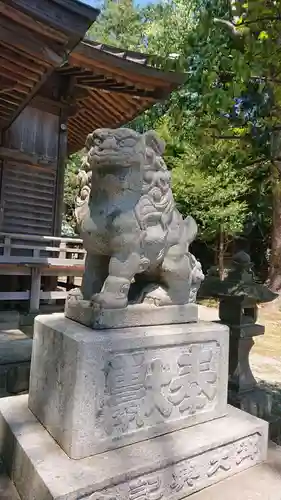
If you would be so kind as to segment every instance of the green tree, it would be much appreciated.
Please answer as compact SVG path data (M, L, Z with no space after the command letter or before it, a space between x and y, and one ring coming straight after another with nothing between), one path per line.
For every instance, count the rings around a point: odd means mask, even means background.
M139 49L144 47L144 35L142 19L142 11L134 6L133 0L105 0L103 7L97 21L93 24L88 33L91 38L99 42L125 49Z
M272 1L267 2L256 0L245 2L222 0L193 0L187 3L181 0L174 0L172 12L165 11L168 15L177 20L179 37L175 40L172 36L173 45L167 46L160 37L167 39L169 22L161 20L162 31L148 39L148 50L157 51L167 58L169 52L177 53L180 64L188 73L187 84L178 92L173 93L167 114L172 117L174 134L180 135L183 141L198 147L209 143L210 139L232 141L235 148L246 152L245 158L240 164L241 172L248 164L252 167L249 173L252 179L252 188L261 210L265 208L260 201L257 170L261 170L263 187L265 186L268 201L268 180L271 180L272 229L270 278L272 289L279 289L281 281L281 194L280 173L281 169L279 120L280 102L280 83L277 78L280 73L280 7L278 2ZM252 204L254 215L253 220L268 219L258 212L252 196L248 196L248 201ZM225 151L221 150L223 164Z
M81 151L70 156L67 163L65 176L64 191L64 212L63 223L64 233L73 231L75 234L76 230L76 224L74 210L75 212L75 198L77 189L76 186L77 182L76 180L76 176L80 167L81 161Z
M270 198L269 179L273 179L277 190L278 184L276 161L272 163L272 131L277 122L278 106L274 108L279 88L275 81L273 90L272 75L269 71L270 61L276 65L278 56L271 40L276 40L276 27L269 36L265 23L257 28L257 8L263 9L263 2L255 0L255 4L225 0L176 0L138 9L128 0L116 2L107 0L97 23L91 28L90 33L96 40L123 48L142 50L162 57L156 62L166 69L179 68L187 72L187 83L178 91L174 92L168 102L157 105L130 124L139 131L157 128L167 142L166 160L173 173L173 186L176 199L183 211L191 213L197 218L201 229L200 238L205 241L223 237L225 241L250 228L260 228L261 233L267 232ZM280 197L273 197L278 201Z

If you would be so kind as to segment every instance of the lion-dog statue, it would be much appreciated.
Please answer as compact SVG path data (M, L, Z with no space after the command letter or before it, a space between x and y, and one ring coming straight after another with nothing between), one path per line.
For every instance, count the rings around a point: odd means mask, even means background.
M93 306L109 309L124 308L130 303L149 302L157 305L184 304L195 301L197 291L204 277L200 264L189 251L189 246L197 234L197 225L192 217L188 217L184 220L175 205L170 184L170 174L162 157L165 147L164 142L152 131L142 134L130 129L99 129L89 135L86 141L86 153L78 176L80 191L76 201L76 214L77 224L87 252L81 291L75 289L70 292L70 299L90 301Z

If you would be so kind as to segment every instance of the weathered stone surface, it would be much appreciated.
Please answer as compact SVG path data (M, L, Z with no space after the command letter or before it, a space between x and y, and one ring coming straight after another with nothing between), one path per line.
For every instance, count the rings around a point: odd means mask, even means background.
M242 472L238 474L193 495L191 500L235 500L239 499L244 500L280 500L281 472L281 447L277 447L272 443L270 443L267 462Z
M195 302L198 289L204 277L200 264L190 252L189 247L197 233L197 225L191 216L184 220L175 205L170 184L170 174L162 156L165 149L165 143L152 131L142 134L130 129L99 129L88 136L85 144L87 153L78 176L80 191L76 201L76 212L77 224L87 251L85 268L80 297L76 290L69 293L69 300L87 300L106 309L126 308L129 299L133 302L147 302L159 305L183 304Z
M72 304L69 300L65 306L65 316L68 318L94 329L109 329L133 327L138 326L165 325L198 322L198 306L195 304L175 305L158 307L153 305L145 304L140 304L130 305L122 309L111 309L93 308L88 301L76 301Z
M1 500L20 500L20 497L19 497L15 487L10 479L7 475L3 465L1 461L0 462L0 496Z
M48 316L38 316L35 322L29 398L29 407L71 458L81 458L125 445L221 416L226 413L228 341L228 327L212 323L127 328L122 330L92 330L65 318L59 314Z
M208 486L255 465L266 459L267 447L267 432L268 424L247 414L229 407L227 416L189 428L177 431L149 440L81 460L70 460L27 408L27 396L0 400L0 431L1 443L5 443L3 450L5 463L21 497L27 500L135 500L141 498L168 500L180 500Z
M0 397L5 397L13 394L17 394L28 390L29 384L29 377L32 346L32 341L21 331L17 329L15 330L0 330Z

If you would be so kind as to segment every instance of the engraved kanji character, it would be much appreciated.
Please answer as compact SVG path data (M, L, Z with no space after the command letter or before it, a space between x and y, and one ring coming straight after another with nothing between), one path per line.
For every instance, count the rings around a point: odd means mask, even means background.
M191 464L187 466L172 474L173 480L172 484L170 486L171 489L177 492L181 491L186 485L190 487L193 487L196 480L200 478L200 473L196 471L195 466Z
M236 464L239 465L243 462L248 459L254 461L256 457L256 456L259 452L259 440L257 435L256 435L245 439L238 444L237 451Z
M130 422L136 420L139 426L143 424L138 417L141 399L145 396L146 391L144 385L146 373L146 366L143 354L120 354L112 358L107 368L106 385L108 394L107 405L112 409L111 418L111 423L107 427L110 433L112 431L111 426L118 427L120 431L124 432L128 429Z
M216 388L214 385L217 379L216 371L213 370L212 362L213 352L211 349L204 349L199 345L193 345L187 354L182 354L177 362L180 369L179 377L175 378L170 385L170 392L169 399L174 405L178 406L181 413L189 412L194 413L199 408L203 408L209 399L210 402L214 397L216 393Z
M222 453L221 453L209 461L209 469L207 473L208 477L212 476L220 470L227 471L231 470L231 461L230 454L227 450L223 450Z
M145 479L140 479L133 481L129 485L129 500L160 500L163 498L164 494L162 487L161 479L158 477L153 478Z
M148 390L148 394L145 401L145 415L150 416L156 408L162 416L166 418L170 416L172 411L172 405L166 398L162 391L162 387L168 386L172 380L172 376L169 370L164 367L160 359L156 359L151 362L151 373L146 376L145 382L145 386Z

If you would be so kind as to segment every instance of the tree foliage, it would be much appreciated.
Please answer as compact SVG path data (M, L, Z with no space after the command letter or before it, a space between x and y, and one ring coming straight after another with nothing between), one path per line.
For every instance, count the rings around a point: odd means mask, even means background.
M275 211L272 242L273 266L281 276L281 240L276 235L281 233L280 134L279 118L281 105L281 78L280 37L281 11L280 2L273 0L173 0L151 5L145 8L136 8L131 0L106 0L99 19L90 30L90 36L98 41L127 49L139 50L158 57L157 64L168 70L172 68L186 72L186 83L164 103L159 103L129 124L140 132L154 127L167 142L165 159L172 172L174 196L184 214L193 214L200 225L200 240L215 243L222 234L226 241L241 234L248 239L260 237L264 245L268 245L273 205Z
M143 17L141 9L134 8L133 0L122 0L117 2L113 0L105 0L103 7L97 21L93 24L88 33L88 34L93 40L117 47L127 49L140 49L144 47Z

